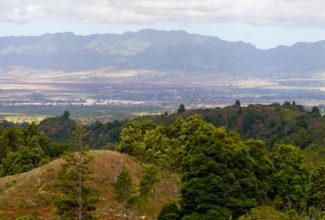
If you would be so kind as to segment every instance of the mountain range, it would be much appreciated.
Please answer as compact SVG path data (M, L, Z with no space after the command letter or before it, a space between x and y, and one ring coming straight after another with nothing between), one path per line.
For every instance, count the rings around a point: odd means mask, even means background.
M105 70L113 71L118 70L150 70L170 72L179 72L199 74L210 73L228 73L234 76L272 77L303 76L307 74L319 73L325 71L325 40L313 43L298 43L291 46L279 46L275 48L263 50L245 42L231 42L222 40L218 38L188 33L184 31L161 31L148 29L137 32L129 32L122 34L97 34L85 36L80 36L69 33L46 34L41 36L17 36L0 37L0 71L5 72L17 67L21 67L36 70L45 70L71 72L78 71Z

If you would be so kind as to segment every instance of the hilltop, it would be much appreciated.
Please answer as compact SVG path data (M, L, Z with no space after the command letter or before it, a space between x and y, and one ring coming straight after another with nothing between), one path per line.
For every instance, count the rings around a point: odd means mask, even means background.
M53 195L53 184L56 179L62 163L63 159L57 159L44 166L32 170L28 172L16 175L0 178L0 217L9 216L14 217L28 215L36 213L43 219L60 219L54 213L54 209L51 204L51 200ZM102 150L98 151L89 151L93 159L90 164L91 168L94 172L93 176L92 183L101 193L99 206L96 213L100 219L118 219L118 205L112 201L112 194L111 183L123 167L129 171L135 182L138 182L141 175L141 165L129 156L111 151ZM174 199L178 197L178 184L175 178L169 178L163 175L162 179L156 184L156 212L157 214L165 202Z

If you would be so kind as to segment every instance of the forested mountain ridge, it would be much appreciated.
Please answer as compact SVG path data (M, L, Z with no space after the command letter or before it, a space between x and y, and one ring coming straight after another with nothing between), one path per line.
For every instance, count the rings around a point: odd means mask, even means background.
M206 73L228 73L238 77L242 76L261 77L280 77L301 76L306 73L322 73L325 69L325 65L321 58L325 56L325 42L321 41L313 43L298 43L292 46L281 46L266 50L257 49L253 45L242 42L228 42L215 37L204 36L195 34L190 34L184 31L159 31L150 29L137 32L128 32L120 35L116 34L100 34L85 36L80 36L69 33L48 34L40 36L12 37L0 37L0 62L1 70L5 72L18 67L22 67L31 70L45 70L70 72L75 71L98 70L148 70L191 73L204 75Z
M264 140L269 147L276 143L289 143L298 146L302 149L317 147L323 147L324 139L325 135L324 130L325 118L321 116L317 107L307 110L302 106L295 103L287 102L283 104L257 105L242 106L238 105L233 105L222 108L218 107L214 108L194 109L189 109L180 113L163 114L155 116L148 116L136 118L133 120L151 120L159 124L168 124L172 123L179 117L187 117L194 114L201 114L204 120L215 125L217 127L223 127L229 130L234 130L238 132L246 139L252 138ZM127 121L117 121L105 123L97 122L92 124L86 125L89 135L88 144L93 148L101 148L110 143L117 143L122 129L127 123ZM67 143L69 135L75 126L75 123L69 118L65 118L63 115L56 118L49 118L40 123L39 128L56 143Z

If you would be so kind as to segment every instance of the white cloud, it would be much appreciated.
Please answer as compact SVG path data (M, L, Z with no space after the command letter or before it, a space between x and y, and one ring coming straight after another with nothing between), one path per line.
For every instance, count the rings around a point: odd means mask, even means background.
M0 3L0 22L8 22L23 23L32 21L36 19L61 19L74 20L92 23L132 23L163 22L242 22L257 25L304 26L325 27L325 2L321 0L11 0Z

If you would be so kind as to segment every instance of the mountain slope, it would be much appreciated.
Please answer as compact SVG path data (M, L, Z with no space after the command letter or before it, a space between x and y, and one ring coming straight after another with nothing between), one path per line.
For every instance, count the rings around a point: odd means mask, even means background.
M18 216L29 215L35 211L39 216L46 219L58 219L51 203L51 199L53 194L53 190L51 186L54 183L63 161L61 160L56 160L44 166L22 174L0 178L0 216ZM100 219L104 219L109 220L118 219L117 214L118 205L112 201L111 183L123 166L129 171L135 182L139 180L141 173L141 166L136 162L126 155L115 152L102 150L104 151L91 151L90 154L93 158L91 165L92 170L94 171L92 183L101 193L100 200L96 213ZM156 184L156 211L157 213L165 202L178 196L178 185L175 179L163 177L160 182Z
M19 67L38 70L67 71L65 72L92 70L125 70L129 69L165 71L169 72L206 73L228 73L238 76L266 76L270 77L288 75L297 76L307 73L318 73L325 70L323 59L325 55L325 41L313 43L299 43L289 47L283 46L267 50L260 50L249 44L242 42L228 42L215 37L210 37L194 34L190 34L184 31L160 31L148 29L137 32L128 32L124 34L100 34L85 36L78 36L70 33L47 34L42 36L24 37L0 37L0 70L4 72Z

